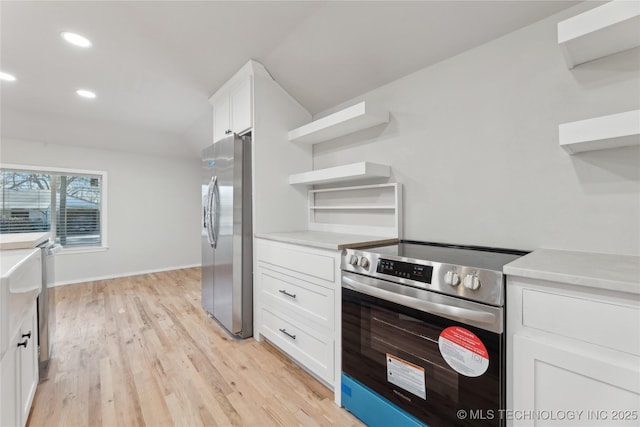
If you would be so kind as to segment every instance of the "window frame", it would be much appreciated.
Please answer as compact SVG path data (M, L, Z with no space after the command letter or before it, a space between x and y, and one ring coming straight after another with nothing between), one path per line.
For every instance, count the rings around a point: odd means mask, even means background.
M101 177L101 205L100 209L101 241L100 245L77 245L64 247L61 254L66 254L103 251L108 249L107 234L107 191L108 187L106 171L53 167L47 167L31 165L18 164L0 163L0 169L17 171L45 173L57 174L62 175L66 174L79 175L97 175Z

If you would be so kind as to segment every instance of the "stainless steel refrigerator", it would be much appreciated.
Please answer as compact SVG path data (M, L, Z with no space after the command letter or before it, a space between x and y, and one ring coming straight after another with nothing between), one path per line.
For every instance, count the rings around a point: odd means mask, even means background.
M252 336L252 252L251 177L251 139L247 136L232 135L215 143L203 151L202 212L202 305L206 311L234 336L244 338Z

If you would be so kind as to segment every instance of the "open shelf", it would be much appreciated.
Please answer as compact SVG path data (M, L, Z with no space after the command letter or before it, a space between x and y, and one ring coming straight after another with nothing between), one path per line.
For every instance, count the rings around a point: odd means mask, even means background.
M559 125L559 144L571 154L582 152L635 145L640 147L640 110L633 110L631 111L562 124Z
M402 224L402 186L398 183L385 183L368 185L318 189L308 191L308 205L309 209L308 230L390 237L398 238L401 234Z
M335 167L296 174L289 176L289 184L294 185L310 185L331 183L351 181L374 178L382 178L390 176L390 166L367 162L359 162L357 163L349 164Z
M640 2L631 1L614 0L558 23L558 43L563 46L569 69L586 62L640 46L640 37L638 31L640 24Z
M347 108L314 121L308 124L292 130L288 134L289 140L301 143L314 144L332 139L380 124L385 123L389 121L389 112L377 109L364 101Z

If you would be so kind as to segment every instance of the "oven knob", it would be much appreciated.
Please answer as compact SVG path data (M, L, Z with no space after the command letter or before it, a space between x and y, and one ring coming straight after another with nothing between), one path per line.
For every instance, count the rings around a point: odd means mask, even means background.
M353 266L356 266L358 263L358 257L355 255L351 255L349 259L349 264Z
M460 278L458 273L453 271L447 271L445 274L444 279L445 283L450 285L453 286L457 286L460 282Z
M469 274L465 276L464 281L463 283L465 287L471 290L477 290L481 285L480 281L478 277L472 274Z
M361 257L359 262L358 265L363 268L368 268L370 264L368 259L367 258L363 256L364 257Z

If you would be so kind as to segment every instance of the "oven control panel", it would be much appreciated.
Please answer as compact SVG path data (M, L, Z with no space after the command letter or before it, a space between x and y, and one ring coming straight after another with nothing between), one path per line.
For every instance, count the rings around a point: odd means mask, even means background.
M386 281L437 292L443 294L467 299L473 301L498 306L504 305L504 278L501 271L473 267L404 257L392 252L382 254L380 249L376 252L350 248L344 251L341 263L342 270Z
M377 265L376 272L425 283L431 283L433 271L433 267L431 266L409 263L401 261L380 258Z

